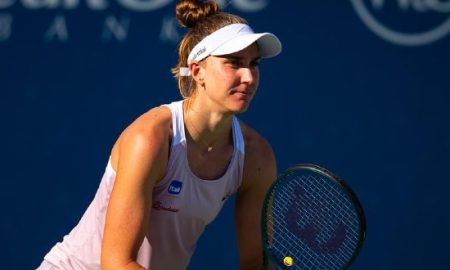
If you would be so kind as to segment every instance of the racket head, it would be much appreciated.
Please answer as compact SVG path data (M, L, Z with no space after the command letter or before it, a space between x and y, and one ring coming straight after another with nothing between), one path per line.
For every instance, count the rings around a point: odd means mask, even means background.
M305 270L316 269L347 269L354 261L360 252L365 238L366 226L366 221L362 205L350 187L340 178L326 169L314 164L299 164L290 168L278 177L266 194L262 211L262 237L266 268L269 259L279 269Z

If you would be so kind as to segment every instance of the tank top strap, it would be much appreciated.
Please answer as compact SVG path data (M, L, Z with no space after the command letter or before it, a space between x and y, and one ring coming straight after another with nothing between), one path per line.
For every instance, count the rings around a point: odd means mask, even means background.
M173 140L172 145L176 145L180 143L181 142L186 140L185 134L184 123L183 102L183 100L179 100L181 101L176 101L169 104L164 104L171 110L172 116L172 120Z
M245 151L245 147L243 135L240 126L238 118L235 115L233 118L232 130L233 134L233 140L234 148L236 149L243 154Z

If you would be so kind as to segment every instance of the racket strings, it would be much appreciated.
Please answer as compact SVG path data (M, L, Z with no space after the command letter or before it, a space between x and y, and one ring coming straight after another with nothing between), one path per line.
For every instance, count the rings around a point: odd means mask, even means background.
M343 192L339 186L330 181L314 175L300 176L288 175L287 187L275 190L272 196L272 207L268 213L268 218L270 230L268 232L273 254L281 261L286 255L295 258L298 263L289 269L340 269L351 257L358 244L359 238L359 220L352 202L348 196L343 196ZM296 254L291 253L297 250Z

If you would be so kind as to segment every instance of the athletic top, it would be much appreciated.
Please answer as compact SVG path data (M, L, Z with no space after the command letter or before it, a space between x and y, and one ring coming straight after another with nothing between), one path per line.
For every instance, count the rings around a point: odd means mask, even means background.
M234 117L232 127L234 150L225 174L214 180L203 180L196 176L190 169L187 158L185 130L183 117L182 100L166 105L172 112L173 135L168 163L164 177L154 188L150 223L143 242L139 250L137 262L143 266L152 270L185 270L196 247L196 242L206 227L217 215L230 195L236 192L242 181L244 158L244 141L238 119ZM101 246L106 211L111 192L115 179L115 173L109 161L95 197L77 225L61 242L56 244L43 259L63 269L99 269Z

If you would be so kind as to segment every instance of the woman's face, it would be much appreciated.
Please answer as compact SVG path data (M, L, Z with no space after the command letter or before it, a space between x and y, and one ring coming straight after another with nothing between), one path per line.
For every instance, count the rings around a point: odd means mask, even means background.
M205 93L211 102L217 105L220 109L233 113L238 113L246 111L257 89L259 82L259 66L260 58L257 45L255 43L238 52L232 54L220 56L209 56L203 65L202 69L205 88L199 87L198 91Z

